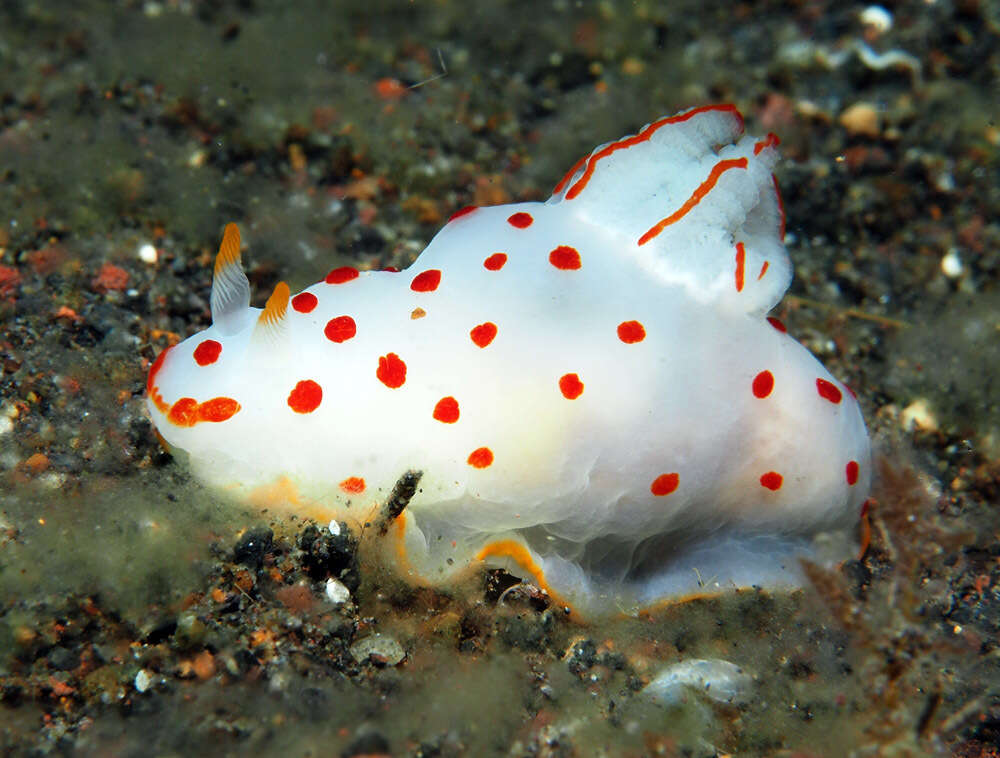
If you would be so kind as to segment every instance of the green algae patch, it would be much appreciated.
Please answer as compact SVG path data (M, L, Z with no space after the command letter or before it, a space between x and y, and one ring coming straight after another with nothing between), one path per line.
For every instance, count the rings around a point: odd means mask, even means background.
M72 492L37 483L21 485L5 495L2 514L7 536L0 558L0 591L9 603L30 605L60 601L67 596L100 596L123 613L179 602L184 589L197 583L210 556L210 546L218 534L235 530L236 513L175 469L121 483L89 477Z

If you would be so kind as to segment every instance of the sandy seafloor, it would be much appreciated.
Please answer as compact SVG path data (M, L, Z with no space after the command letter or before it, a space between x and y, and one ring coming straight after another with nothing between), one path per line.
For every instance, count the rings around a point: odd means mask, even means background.
M854 3L372 2L5 2L0 7L0 748L5 754L192 755L900 756L1000 754L1000 486L1000 157L1000 3L921 0L889 6L891 25ZM541 198L582 153L680 108L723 100L738 105L751 133L777 132L784 158L778 169L796 278L776 315L858 394L873 436L879 470L867 552L792 593L737 592L636 617L579 626L524 588L503 595L503 575L445 592L411 591L300 520L275 521L203 489L159 447L144 410L144 375L159 350L209 324L210 262L225 222L241 224L257 305L281 277L296 291L337 265L407 265L451 212L464 206ZM713 658L738 664L750 679L724 704L689 690L672 708L649 702L641 690L665 665ZM353 589L351 602L336 607L323 592L331 573ZM366 658L357 643L376 633L377 652Z

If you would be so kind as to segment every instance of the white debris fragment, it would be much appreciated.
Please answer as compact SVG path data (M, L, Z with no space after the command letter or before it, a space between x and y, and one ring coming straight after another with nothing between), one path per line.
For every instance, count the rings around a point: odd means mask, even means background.
M866 8L859 14L859 18L862 24L876 34L882 34L890 30L893 24L893 16L888 10L879 5L871 5Z
M938 422L927 400L923 398L919 398L903 409L900 415L900 423L905 431L910 432L915 430L926 431L935 431L938 427Z
M333 603L339 605L344 603L350 600L350 591L342 582L335 578L329 578L326 583L325 588L325 593L328 599Z
M142 693L146 692L152 684L152 678L149 672L144 669L140 669L135 676L134 681L134 687L137 692Z
M667 707L681 704L689 692L696 691L716 702L723 703L743 702L746 698L754 678L742 668L728 661L720 659L690 659L669 665L660 671L654 678L641 692L658 704Z
M376 633L360 640L351 646L350 653L357 663L362 663L370 658L375 662L387 665L394 666L403 660L405 652L400 644L393 637Z
M339 523L335 520L331 520L328 526L328 530L332 536L339 536L341 533L341 528Z
M952 248L948 252L941 260L941 268L944 275L951 279L955 279L961 276L963 272L963 266L960 255L956 249Z
M157 263L158 259L158 252L155 246L147 242L142 244L141 244L138 250L138 258L143 262L151 265Z
M883 70L891 68L902 68L909 71L914 85L922 86L922 65L919 59L904 50L893 49L883 53L878 53L862 40L854 39L837 49L807 41L799 41L783 45L777 52L778 60L794 66L808 66L813 60L828 69L837 69L844 65L852 56L856 56L867 67L873 70Z

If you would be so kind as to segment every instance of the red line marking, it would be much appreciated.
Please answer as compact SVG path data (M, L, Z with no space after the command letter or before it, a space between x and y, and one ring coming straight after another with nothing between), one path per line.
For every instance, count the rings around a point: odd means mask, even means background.
M567 192L564 199L570 200L578 196L585 187L593 175L598 161L611 155L618 150L626 149L645 141L649 140L654 133L664 126L684 122L702 113L711 111L728 112L734 115L738 119L739 127L739 133L743 133L743 117L733 104L719 104L692 109L686 113L664 118L650 124L637 134L610 144L590 156L583 174Z
M155 387L156 377L162 367L164 361L169 351L173 349L173 345L163 350L157 357L150 368L147 380L147 394L153 395Z
M469 214L473 212L478 209L478 206L472 205L468 205L458 210L451 215L446 223L451 223L457 219Z
M755 143L753 151L756 156L765 149L771 147L777 147L780 143L780 139L774 133L768 133L764 139Z
M735 274L735 285L737 292L741 292L744 285L745 246L743 242L736 243L736 250L735 261L736 265Z
M733 168L747 169L748 161L746 157L722 160L715 164L708 176L694 191L691 195L679 209L657 223L641 236L637 242L640 246L657 236L663 229L681 219L691 210L713 189L722 173Z
M554 188L552 194L554 195L559 193L585 162L590 155L585 155L576 162L563 177Z

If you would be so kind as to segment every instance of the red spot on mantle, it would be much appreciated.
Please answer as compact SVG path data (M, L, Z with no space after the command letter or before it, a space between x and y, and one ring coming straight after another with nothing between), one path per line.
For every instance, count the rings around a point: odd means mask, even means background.
M470 332L470 336L473 342L482 349L490 344L496 336L498 332L497 326L491 322L486 322L476 326Z
M297 383L288 396L287 403L291 409L297 413L303 414L312 412L321 405L323 395L321 386L313 380L302 380Z
M763 487L773 491L777 491L781 488L783 481L782 475L774 471L770 471L760 476L760 483Z
M436 290L440 283L441 279L441 271L437 269L430 269L415 276L410 285L411 290L418 292L428 292Z
M664 496L670 494L676 490L679 484L679 474L675 472L662 474L653 481L650 487L651 493L656 496Z
M504 266L507 261L508 257L505 253L498 252L493 254L486 258L483 264L487 270L496 271L500 270Z
M216 362L222 351L222 345L214 340L208 339L201 342L195 349L193 353L194 360L201 366L209 365Z
M646 332L642 324L639 321L633 320L620 323L617 328L617 333L619 338L623 343L630 344L641 342L646 336Z
M559 378L559 387L561 392L566 399L574 400L580 396L584 390L584 385L576 373L568 373Z
M329 284L341 284L357 278L359 275L358 269L348 266L332 269L325 278L325 282Z
M364 479L360 477L355 477L351 476L339 483L339 488L346 493L351 494L360 494L364 492L366 488L366 484Z
M508 217L507 222L516 228L525 229L533 223L533 218L530 214L523 212L517 212Z
M460 418L459 405L456 399L451 396L440 398L433 411L433 418L443 423L454 423Z
M565 245L560 245L551 251L549 255L549 262L556 268L562 270L576 270L580 269L582 264L579 252L575 248Z
M772 392L774 385L774 378L772 372L765 370L757 374L754 378L752 384L752 390L755 397L760 398L766 398Z
M823 398L834 404L839 404L842 399L842 393L835 385L828 381L821 378L817 378L816 383L818 394Z
M406 365L402 359L395 353L388 353L387 355L379 357L376 373L377 378L387 387L394 389L400 387L405 383L406 375Z
M324 329L324 335L331 341L337 343L342 343L352 338L356 335L356 323L352 317L345 315L331 319L326 325Z
M295 296L291 301L291 305L295 311L303 313L308 313L315 309L318 303L318 299L314 294L307 292L302 292Z
M480 447L473 451L469 456L467 460L468 464L476 468L485 468L491 465L494 460L494 456L489 447Z

